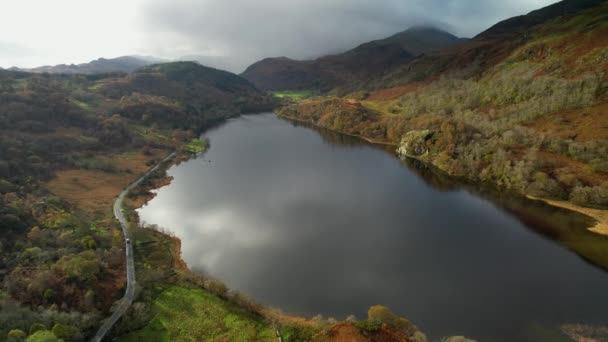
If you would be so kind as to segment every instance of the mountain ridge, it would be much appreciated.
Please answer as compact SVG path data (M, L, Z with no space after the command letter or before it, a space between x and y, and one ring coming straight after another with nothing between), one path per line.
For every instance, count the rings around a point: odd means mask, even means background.
M122 56L114 58L99 58L86 63L74 64L63 64L43 66L32 68L11 68L11 70L21 71L33 73L70 74L98 74L116 72L125 72L129 73L145 66L167 61L159 58L147 56L128 55L130 56Z
M267 58L257 62L248 67L241 75L261 89L270 90L291 90L315 88L326 91L340 85L362 80L373 75L386 72L423 54L432 52L467 41L442 30L426 26L416 26L386 38L367 42L345 52L333 55L323 56L313 60L295 60L285 57Z
M591 0L587 1L565 0L523 16L501 22L469 41L433 54L421 55L386 74L379 74L365 82L353 83L332 90L319 99L299 102L283 107L278 114L315 125L372 140L397 145L401 156L417 158L438 168L453 176L468 178L475 182L493 183L500 188L526 195L554 200L566 200L580 206L608 208L608 163L605 156L608 149L608 129L606 111L608 104L608 1ZM600 226L607 220L599 218Z

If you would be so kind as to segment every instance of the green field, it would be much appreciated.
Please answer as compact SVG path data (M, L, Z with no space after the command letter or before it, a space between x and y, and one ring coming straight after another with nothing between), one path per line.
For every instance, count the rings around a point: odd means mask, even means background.
M92 110L92 107L90 103L85 102L74 99L72 99L73 103L75 104L84 110L88 111Z
M316 96L317 94L316 92L308 90L303 90L301 91L275 91L271 92L274 97L284 99L288 99L297 102Z
M191 153L195 154L205 152L209 145L209 143L207 139L202 139L196 138L191 140L188 144L184 146L184 150Z
M161 293L154 302L154 307L157 315L142 329L120 338L119 341L268 341L276 340L273 330L263 319L244 310L201 289L195 288L171 287Z

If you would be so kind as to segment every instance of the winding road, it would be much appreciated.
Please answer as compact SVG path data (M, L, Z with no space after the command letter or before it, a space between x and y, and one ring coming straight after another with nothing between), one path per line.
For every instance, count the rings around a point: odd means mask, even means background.
M115 200L113 207L113 212L115 217L119 222L121 226L125 240L126 263L127 279L127 285L125 293L118 306L111 316L105 321L90 342L101 342L107 334L128 309L134 300L135 286L136 281L135 276L135 268L132 243L131 241L128 222L125 217L122 208L123 201L128 192L137 186L148 176L155 171L165 162L173 158L177 152L172 152L160 162L150 169L138 179L126 187Z

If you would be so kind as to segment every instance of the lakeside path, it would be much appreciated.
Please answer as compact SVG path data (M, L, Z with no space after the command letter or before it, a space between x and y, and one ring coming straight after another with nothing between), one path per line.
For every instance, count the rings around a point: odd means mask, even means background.
M130 241L130 235L128 222L125 217L122 208L123 200L130 191L141 183L145 178L158 169L161 165L176 156L176 152L172 152L160 162L150 169L135 181L127 186L116 199L113 206L113 212L115 217L120 223L125 241L126 264L127 278L127 285L125 293L118 306L111 316L103 324L91 340L91 342L101 342L117 321L121 318L131 305L134 299L135 283L136 283L135 274L135 268L133 252L133 242Z

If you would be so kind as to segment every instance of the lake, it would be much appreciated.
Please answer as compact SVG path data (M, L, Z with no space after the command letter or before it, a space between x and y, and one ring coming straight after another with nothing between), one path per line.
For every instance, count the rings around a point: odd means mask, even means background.
M409 319L434 340L449 335L463 335L483 341L556 341L560 324L608 324L608 239L584 230L593 222L584 216L482 187L455 181L415 161L400 161L391 149L369 144L354 138L286 121L271 114L259 114L233 119L204 133L211 146L207 153L168 169L173 183L158 190L157 197L138 211L142 221L164 227L182 240L182 256L191 268L222 280L231 288L247 294L262 304L282 309L286 313L310 317L318 314L343 320L351 314L364 319L369 306L380 304Z

